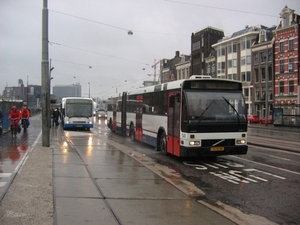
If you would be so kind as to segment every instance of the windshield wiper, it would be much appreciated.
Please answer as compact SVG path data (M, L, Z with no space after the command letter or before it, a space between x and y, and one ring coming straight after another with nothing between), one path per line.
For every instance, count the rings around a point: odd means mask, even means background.
M240 125L240 116L238 112L232 104L223 96L222 97L226 102L227 104L231 106L231 108L235 111L237 116L238 122Z
M203 114L208 110L215 100L213 100L207 107L200 115L198 119L199 120L198 125L199 125L203 118Z

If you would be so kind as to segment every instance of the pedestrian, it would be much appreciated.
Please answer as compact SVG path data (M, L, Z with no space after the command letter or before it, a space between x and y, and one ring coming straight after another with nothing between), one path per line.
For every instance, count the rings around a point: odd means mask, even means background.
M52 113L53 119L53 125L55 123L56 126L60 125L59 124L58 119L62 117L61 116L60 112L58 108L55 108L53 111L53 115Z

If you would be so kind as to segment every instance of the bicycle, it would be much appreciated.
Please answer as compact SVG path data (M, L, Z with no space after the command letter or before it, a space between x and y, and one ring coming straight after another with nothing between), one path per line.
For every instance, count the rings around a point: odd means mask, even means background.
M10 124L12 138L17 137L18 129L17 130L18 125L18 121L17 119L19 118L13 118L15 119L10 119L11 121L11 126Z
M28 118L24 117L23 117L21 121L21 124L24 130L25 133L28 127Z

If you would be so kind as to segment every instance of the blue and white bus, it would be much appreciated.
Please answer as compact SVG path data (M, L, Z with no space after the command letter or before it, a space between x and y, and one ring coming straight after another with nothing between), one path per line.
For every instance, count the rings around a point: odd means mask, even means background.
M67 97L62 99L62 120L63 128L66 129L85 129L90 130L88 129L93 128L93 111L95 107L95 104L92 98L72 97Z

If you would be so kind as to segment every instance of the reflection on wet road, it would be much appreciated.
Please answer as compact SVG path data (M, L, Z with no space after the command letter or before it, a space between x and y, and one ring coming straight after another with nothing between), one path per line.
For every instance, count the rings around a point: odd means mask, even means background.
M3 133L0 137L0 201L1 201L10 184L14 178L17 172L25 158L28 152L36 140L41 130L41 122L40 115L35 115L30 118L30 122L31 122L30 126L26 132L23 130L17 134L17 138L12 137L9 131Z

